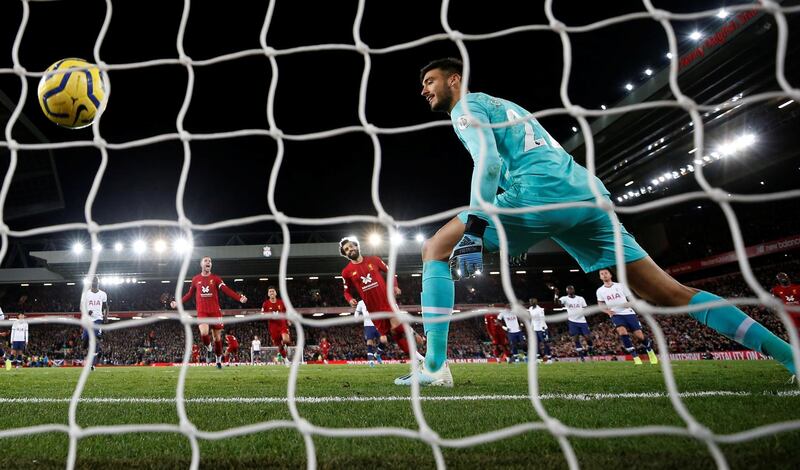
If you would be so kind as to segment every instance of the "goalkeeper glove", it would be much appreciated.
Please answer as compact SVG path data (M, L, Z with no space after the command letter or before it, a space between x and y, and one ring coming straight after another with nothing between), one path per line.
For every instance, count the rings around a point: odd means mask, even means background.
M455 246L451 254L449 262L451 277L455 280L472 277L481 273L483 269L482 250L483 246L482 239L483 234L487 225L486 221L473 215L469 215L465 228L464 234L461 240Z

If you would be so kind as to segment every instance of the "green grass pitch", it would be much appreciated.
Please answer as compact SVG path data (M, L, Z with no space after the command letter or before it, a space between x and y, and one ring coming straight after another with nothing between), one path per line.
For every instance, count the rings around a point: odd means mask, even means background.
M652 425L684 426L670 403L659 366L599 363L560 363L540 367L540 381L546 412L571 427L610 428ZM673 362L675 377L689 412L715 433L733 433L776 422L800 419L800 395L796 385L787 385L787 373L773 362L761 361ZM365 366L301 366L297 386L298 397L324 397L317 401L307 400L297 404L301 416L316 425L328 427L390 426L417 429L409 398L410 390L392 385L393 379L409 370L407 366L385 365L372 368ZM429 426L444 439L459 438L528 422L540 421L527 395L527 365L456 364L451 366L456 384L452 389L422 389L422 408ZM206 367L189 368L186 384L188 418L202 431L215 431L272 420L292 420L285 399L289 369L277 366L241 366L218 370ZM87 400L78 404L77 420L80 427L145 423L179 423L174 399L179 368L99 368L90 375L83 398L122 398L118 401ZM582 468L713 468L715 464L704 443L688 437L646 435L626 438L569 438ZM0 370L0 435L10 428L53 423L68 424L68 402L81 370L69 369ZM178 433L133 433L85 437L78 442L77 468L188 468L191 454L189 440ZM435 463L431 447L419 440L396 437L313 437L319 468L433 468ZM200 440L201 468L304 468L307 460L302 436L294 429L277 429L220 440ZM447 468L566 468L567 464L556 440L544 431L531 431L505 439L466 448L442 448ZM797 468L800 463L800 429L737 444L720 445L732 469ZM7 468L64 468L69 441L65 432L0 438L0 464ZM356 401L349 397L398 397L393 399ZM736 392L703 395L687 392ZM216 404L200 398L222 398ZM445 401L435 397L466 397ZM251 398L255 400L235 402L234 398ZM339 402L326 397L348 397ZM582 399L570 394L590 394Z

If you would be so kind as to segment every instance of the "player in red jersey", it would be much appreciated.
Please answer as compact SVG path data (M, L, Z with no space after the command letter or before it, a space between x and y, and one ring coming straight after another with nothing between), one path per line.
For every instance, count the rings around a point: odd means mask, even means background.
M247 302L246 296L241 295L229 288L219 276L211 273L212 259L207 256L201 259L201 273L192 278L190 290L181 298L184 305L192 298L192 294L196 293L195 301L198 318L222 319L222 314L219 302L219 294L220 290L229 297L243 304ZM217 368L221 368L223 350L222 345L222 323L209 321L198 325L202 343L208 349L211 344L211 337L209 333L209 326L212 331ZM170 303L171 308L176 308L177 304L174 300Z
M199 358L200 348L198 344L193 342L192 346L191 355L191 362L193 363L197 363L199 362Z
M345 299L354 308L358 305L358 300L353 294L354 290L364 302L368 311L372 314L379 312L393 312L388 298L386 284L383 274L388 272L388 266L378 256L361 256L358 240L351 238L343 238L340 242L340 254L351 261L343 270L342 275ZM402 351L410 355L409 349L403 326L397 318L393 317L389 319L372 319L374 325L381 335L391 335ZM418 347L424 343L421 336L415 333L415 337ZM401 291L395 283L394 290L395 295L399 295ZM417 350L417 359L421 361L425 359Z
M224 361L230 363L233 355L234 362L238 362L239 343L237 339L234 335L230 334L225 334L225 340L227 345L224 354Z
M279 359L288 365L289 361L287 351L287 347L292 342L289 334L288 321L286 318L270 318L268 321L268 329L273 345L278 347L279 355ZM277 291L275 287L269 285L267 293L269 297L262 303L262 313L286 313L286 308L284 303L277 296Z
M331 345L330 344L325 336L323 336L320 341L318 346L319 348L321 358L326 365L329 357L329 353Z
M484 316L485 327L492 344L492 354L500 361L507 355L508 349L508 338L498 321L498 313L489 313Z
M792 284L790 278L786 273L781 272L776 275L777 284L771 289L771 293L782 300L785 305L797 308L788 312L796 326L800 329L800 285L796 284Z

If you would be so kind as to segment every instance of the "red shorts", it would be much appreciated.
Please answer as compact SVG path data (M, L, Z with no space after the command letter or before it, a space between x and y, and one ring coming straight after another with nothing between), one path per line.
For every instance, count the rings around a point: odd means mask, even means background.
M237 345L228 345L227 348L228 353L238 353L239 349L239 346Z
M197 318L211 318L222 319L222 312L209 313L199 312L198 311ZM207 324L211 329L216 330L220 330L224 329L224 325L222 323L202 322L199 324Z
M372 319L373 323L376 329L377 329L381 336L386 336L390 334L391 328L391 324L390 319Z
M282 343L282 336L289 334L288 324L287 320L269 320L268 326L269 332L273 345L278 345Z

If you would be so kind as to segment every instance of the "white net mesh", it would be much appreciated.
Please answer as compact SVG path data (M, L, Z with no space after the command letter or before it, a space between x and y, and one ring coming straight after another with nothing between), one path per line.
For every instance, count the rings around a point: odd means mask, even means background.
M10 230L4 222L0 227L0 259L6 256L9 237L25 237L77 230L87 231L95 248L99 233L143 227L171 227L180 229L190 240L193 233L268 221L280 224L284 239L280 262L280 290L288 293L286 278L291 246L289 224L314 226L366 222L383 225L388 232L398 227L411 227L446 220L465 208L457 208L415 220L397 220L384 210L378 193L382 156L379 135L412 133L439 126L451 126L448 120L404 127L380 128L370 123L366 111L372 56L414 48L438 40L451 40L459 50L464 64L464 88L470 76L470 58L465 43L510 35L522 31L553 31L561 37L564 64L560 92L563 107L543 110L502 126L514 125L528 119L567 114L577 120L586 146L587 169L595 175L594 141L587 118L657 108L679 108L688 113L694 126L694 145L701 156L704 148L704 124L700 113L713 109L733 107L733 103L698 104L684 94L678 84L678 45L671 21L696 20L717 15L717 9L692 13L676 13L655 8L650 0L642 0L646 11L627 14L580 26L567 26L553 15L553 0L546 0L543 7L550 23L523 26L481 34L464 34L449 27L450 1L442 1L440 13L442 33L383 48L371 48L361 40L360 31L366 0L359 1L353 24L353 44L321 44L284 49L271 48L267 41L276 1L270 1L260 34L260 48L240 51L203 60L193 60L184 52L184 38L192 1L185 0L176 43L178 57L123 64L107 64L99 54L113 15L112 0L106 0L106 16L95 43L93 60L101 68L108 92L92 129L93 139L58 143L22 144L12 139L12 130L19 119L26 99L30 99L27 77L42 77L42 72L28 72L18 58L30 13L29 0L22 0L22 16L12 49L13 68L0 69L0 74L13 74L20 78L21 93L0 145L10 150L10 163L0 191L0 212L4 206L21 151L92 146L100 151L101 161L85 204L85 222L56 225L21 231ZM69 404L68 425L52 424L1 430L1 439L52 432L66 433L70 440L66 468L75 467L79 440L89 436L140 432L184 434L191 444L191 469L200 467L199 439L218 440L279 428L293 428L304 436L308 468L317 468L317 454L312 437L394 436L420 440L430 446L438 468L446 468L442 447L459 448L491 442L532 431L546 432L556 438L571 469L580 467L569 437L598 438L650 435L688 436L705 444L719 469L729 467L719 445L754 440L768 435L800 429L800 420L780 422L732 434L715 434L693 417L683 402L672 372L666 339L653 316L685 313L706 308L710 304L676 308L657 308L630 295L630 305L642 314L655 336L670 401L685 425L590 429L566 426L548 414L540 395L536 360L528 363L529 398L540 420L458 439L443 439L428 424L422 409L419 385L415 382L411 388L411 402L418 429L382 427L362 428L330 428L317 426L304 419L297 407L297 379L302 354L293 355L286 398L292 421L269 421L212 432L198 430L187 415L184 393L192 342L192 326L199 323L179 305L179 313L168 316L184 324L185 350L175 395L180 424L148 424L81 427L77 421L77 408L89 375L89 360L85 364ZM671 55L669 86L675 100L645 102L603 110L589 110L573 105L567 92L572 62L570 34L583 33L638 19L651 19L660 23L668 39ZM280 212L275 203L276 184L283 159L285 142L324 139L348 133L365 133L375 150L371 194L376 216L345 215L314 219L290 217ZM277 143L277 154L268 184L269 213L206 224L193 224L184 211L185 192L192 158L190 142L244 136L268 136ZM349 51L362 55L364 63L358 97L359 125L296 135L284 134L277 124L273 110L280 76L276 57L314 51ZM93 221L93 207L108 161L108 151L136 148L167 141L181 141L184 158L175 204L178 220L144 220L102 225ZM595 203L568 203L518 209L499 209L482 200L479 208L490 216L497 226L500 243L501 276L504 292L521 318L529 318L513 292L507 253L507 238L497 214L532 212L580 206L598 207L607 212L615 227L616 265L621 284L627 284L619 224L615 213L638 213L694 199L708 199L722 208L729 225L741 273L757 297L736 299L735 304L762 304L777 311L790 334L796 364L800 358L797 331L788 318L786 307L762 288L752 273L732 203L767 202L800 197L800 190L754 195L730 194L709 184L700 165L694 175L702 190L662 198L656 201L627 207L615 207L606 201L594 185ZM192 100L195 68L237 60L249 56L265 56L272 70L267 103L268 128L192 135L184 129L184 120ZM158 65L181 65L189 75L184 100L176 119L176 132L120 143L107 142L100 133L103 109L113 90L107 71L151 67ZM784 77L788 31L786 15L800 12L800 6L784 7L775 1L763 0L756 4L729 7L731 13L755 10L773 16L777 29L775 77L781 89L747 97L736 104L751 103L785 96L800 102L800 89L792 87ZM354 323L353 317L317 320L301 316L286 298L287 318L294 323L298 351L306 345L302 325L316 327ZM412 355L416 348L411 325L420 319L403 312L393 312L404 324ZM393 286L397 249L393 244L389 256L388 295L394 304ZM91 320L84 310L82 320L58 319L91 330ZM530 357L536 357L535 336L527 320ZM179 279L185 279L191 261L189 252L183 258ZM92 250L89 277L97 271L99 250ZM130 322L120 322L103 328L109 331L131 327ZM96 337L91 333L88 357L94 356ZM249 318L225 318L224 324L253 321ZM483 312L466 312L457 317L462 320L479 316ZM163 320L153 317L135 323L139 326ZM566 313L547 318L551 321L566 321ZM177 282L175 294L179 299L183 282ZM374 313L374 318L387 318L391 313ZM586 311L590 314L600 311L596 306Z

